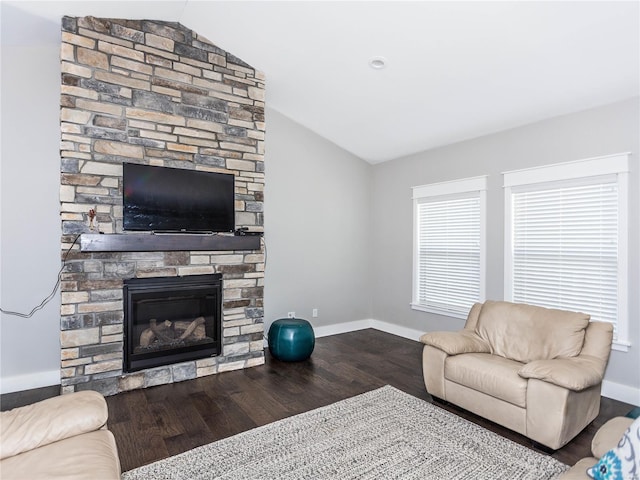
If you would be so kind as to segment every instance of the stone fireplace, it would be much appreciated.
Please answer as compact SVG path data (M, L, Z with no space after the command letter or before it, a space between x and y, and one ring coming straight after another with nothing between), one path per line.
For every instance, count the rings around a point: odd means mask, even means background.
M264 77L251 66L180 24L155 21L63 17L62 23L61 68L61 249L66 258L61 281L61 381L63 393L90 388L107 395L263 364L263 311L264 255L261 239L228 235L184 236L178 240L157 236L123 232L122 167L124 162L229 173L235 174L236 227L263 230L264 154ZM193 292L181 297L172 280L200 280L205 277L218 279L219 294ZM126 303L135 303L145 319L137 327L125 326ZM147 279L151 285L168 287L163 295L128 294ZM148 363L155 350L174 350L171 359ZM211 296L218 296L218 325L212 320L216 313L207 306ZM197 354L185 353L180 342L188 343ZM168 300L179 306L183 314L169 309Z

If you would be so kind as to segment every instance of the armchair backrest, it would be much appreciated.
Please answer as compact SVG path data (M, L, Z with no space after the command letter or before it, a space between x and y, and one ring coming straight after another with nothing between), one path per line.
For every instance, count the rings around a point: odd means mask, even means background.
M587 328L583 347L580 354L595 357L600 361L601 367L601 373L604 377L604 372L611 352L613 337L613 326L611 323L598 321L591 321Z
M481 310L483 306L483 303L475 303L470 310L464 327L465 330L469 330L475 332L477 323Z
M539 360L573 357L579 354L583 348L587 326L590 318L588 314L501 301L486 301L480 310L475 327L476 333L491 346L492 353L507 358L524 363Z

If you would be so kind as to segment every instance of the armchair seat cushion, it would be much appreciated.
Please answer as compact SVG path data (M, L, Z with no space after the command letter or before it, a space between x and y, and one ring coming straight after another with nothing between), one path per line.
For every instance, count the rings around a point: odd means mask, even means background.
M520 377L517 372L523 367L521 363L508 359L484 353L474 353L470 354L451 356L445 363L445 379L460 384L523 408L526 406L527 380Z

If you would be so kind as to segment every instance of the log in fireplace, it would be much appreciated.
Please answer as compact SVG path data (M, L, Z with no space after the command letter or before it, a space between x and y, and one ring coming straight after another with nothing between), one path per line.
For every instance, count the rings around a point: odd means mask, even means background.
M221 354L222 344L222 320L221 315L222 293L222 274L217 274L181 277L151 278L133 278L124 281L124 372L130 372L217 355Z

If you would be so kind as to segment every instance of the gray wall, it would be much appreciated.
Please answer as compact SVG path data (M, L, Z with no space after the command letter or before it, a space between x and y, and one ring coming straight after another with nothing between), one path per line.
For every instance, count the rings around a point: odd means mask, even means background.
M298 317L307 319L316 327L371 318L370 300L372 251L370 242L371 210L371 165L350 154L274 110L266 109L267 130L265 150L266 183L265 188L265 238L267 250L267 262L265 276L265 330L277 318L286 317L287 312L294 311ZM318 318L312 318L313 308L318 308Z
M60 266L59 173L59 99L59 48L34 46L24 47L11 47L4 45L2 49L2 70L1 87L2 107L0 232L2 239L0 247L0 305L6 310L29 311L53 290ZM0 321L0 373L3 391L32 386L42 386L59 382L60 297L57 293L50 303L29 320L2 314ZM11 377L24 375L25 385L12 383Z
M383 275L375 276L372 297L374 318L422 331L453 330L463 327L462 320L412 310L410 306L412 286L412 212L411 187L425 184L488 174L487 208L488 212L487 299L503 299L504 202L501 172L622 152L632 152L632 169L630 191L630 269L629 289L630 337L633 345L627 353L613 351L606 377L608 381L636 388L640 388L640 374L637 367L640 363L640 307L637 293L640 289L640 247L639 182L638 154L640 150L639 98L557 118L429 151L377 165L373 173L373 249L376 263Z

